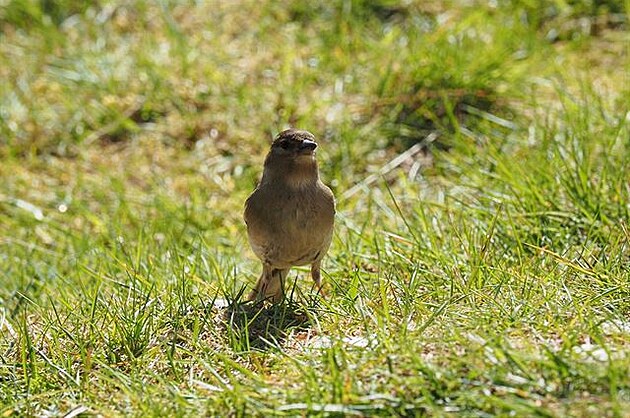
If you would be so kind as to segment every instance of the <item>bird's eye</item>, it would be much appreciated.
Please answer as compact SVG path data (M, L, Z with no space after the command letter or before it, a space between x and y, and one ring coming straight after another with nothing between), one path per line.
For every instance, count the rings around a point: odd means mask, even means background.
M281 148L285 149L285 150L289 148L289 143L286 141L284 141L280 143Z

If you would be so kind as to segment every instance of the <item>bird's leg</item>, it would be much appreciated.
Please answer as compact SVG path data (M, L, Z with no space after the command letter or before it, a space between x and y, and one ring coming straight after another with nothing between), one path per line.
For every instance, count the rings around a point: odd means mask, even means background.
M321 282L321 274L320 270L321 262L319 261L315 261L311 266L311 274L312 278L314 281L318 291L322 296L326 296Z
M272 279L272 272L273 270L271 266L263 263L263 270L253 290L248 294L247 299L249 301L260 300L260 297L265 294L265 290Z
M289 269L273 269L272 274L272 278L264 292L264 299L270 299L272 303L276 304L281 302L284 298L285 294L285 280L288 274Z
M278 303L282 301L284 297L284 284L286 276L288 275L289 269L275 269L268 265L263 263L263 271L254 288L249 294L247 298L248 301L259 301L269 299L274 303Z

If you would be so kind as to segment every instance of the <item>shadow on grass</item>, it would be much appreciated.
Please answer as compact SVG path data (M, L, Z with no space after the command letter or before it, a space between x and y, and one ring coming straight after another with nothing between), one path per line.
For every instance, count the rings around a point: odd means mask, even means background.
M253 349L263 351L273 348L282 346L291 330L309 329L312 321L307 307L294 301L290 298L275 306L265 302L240 302L238 298L223 308L224 324L226 332L233 350L237 352L249 351Z

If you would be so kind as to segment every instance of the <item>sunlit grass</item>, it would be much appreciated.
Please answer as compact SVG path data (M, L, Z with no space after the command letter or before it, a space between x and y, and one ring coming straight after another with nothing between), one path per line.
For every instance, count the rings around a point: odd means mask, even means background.
M111 416L286 415L410 415L625 416L630 410L630 155L627 78L620 69L628 66L626 19L616 2L563 3L550 1L534 11L529 2L422 2L410 3L343 1L316 6L300 2L100 2L90 6L69 0L61 2L10 1L0 6L0 87L0 414L10 416L64 415L73 411ZM337 228L324 271L326 297L316 295L305 268L292 270L287 301L276 308L239 303L261 268L248 247L242 216L242 203L255 185L271 135L291 123L318 135L322 176L338 197Z

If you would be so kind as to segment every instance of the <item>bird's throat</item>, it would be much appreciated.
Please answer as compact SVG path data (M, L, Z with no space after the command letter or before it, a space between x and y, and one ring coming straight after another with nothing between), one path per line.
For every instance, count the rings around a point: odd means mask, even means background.
M313 158L308 158L304 156L289 162L277 162L272 160L266 162L263 174L262 182L269 184L283 184L291 188L305 188L317 184L319 177L317 161Z

